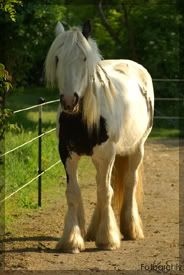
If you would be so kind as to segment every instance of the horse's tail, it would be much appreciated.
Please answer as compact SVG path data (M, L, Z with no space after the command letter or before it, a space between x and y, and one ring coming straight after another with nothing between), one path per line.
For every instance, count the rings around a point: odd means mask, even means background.
M124 196L126 196L125 191L125 185L126 175L129 167L129 157L127 156L116 156L115 162L113 167L112 176L112 185L114 193L113 200L113 206L114 210L117 215L118 219L120 217L121 209L122 209ZM136 192L136 199L139 211L140 212L142 211L143 191L142 179L143 169L143 165L141 164L138 169L138 180Z

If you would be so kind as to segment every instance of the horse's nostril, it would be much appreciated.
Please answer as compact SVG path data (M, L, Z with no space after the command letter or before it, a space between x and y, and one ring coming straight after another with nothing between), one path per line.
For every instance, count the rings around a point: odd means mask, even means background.
M60 101L61 107L65 110L69 111L73 111L74 109L77 105L79 101L79 97L76 92L75 94L74 92L73 96L68 96L61 94L60 97Z

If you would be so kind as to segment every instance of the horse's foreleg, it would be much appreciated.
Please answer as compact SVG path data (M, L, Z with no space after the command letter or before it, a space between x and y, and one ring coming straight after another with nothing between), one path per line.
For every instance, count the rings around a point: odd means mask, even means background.
M123 235L125 239L132 239L130 240L143 239L144 237L142 222L139 213L137 200L136 197L136 189L139 188L138 186L139 177L138 170L143 159L144 152L144 148L142 144L132 155L129 156L129 168L127 172L127 176L125 182L124 198L122 207L120 215L120 230Z
M63 236L57 245L57 249L74 253L77 253L84 249L84 242L83 238L85 233L85 228L84 213L81 195L79 186L77 180L77 166L79 157L75 154L70 155L72 156L66 159L65 166L67 177L67 185L66 194L68 209L65 219L64 229Z
M120 233L118 228L113 210L111 204L113 194L113 190L111 186L111 179L112 167L114 162L115 156L114 148L109 145L106 149L102 151L97 149L94 153L93 157L93 161L97 170L97 206L93 216L92 223L90 227L96 230L96 239L95 237L97 247L104 249L108 249L112 250L120 247ZM95 217L97 219L95 222Z

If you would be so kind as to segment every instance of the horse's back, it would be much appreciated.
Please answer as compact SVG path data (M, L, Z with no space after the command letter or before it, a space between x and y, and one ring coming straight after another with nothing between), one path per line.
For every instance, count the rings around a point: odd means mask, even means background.
M101 66L106 67L110 66L114 68L115 70L120 71L125 74L130 76L132 73L136 73L136 75L140 73L140 77L141 75L143 79L146 78L149 74L145 67L144 67L140 64L132 60L124 59L114 59L110 60L110 59L108 60L101 60L100 62Z
M118 59L116 60L104 60L100 61L100 64L105 70L110 71L114 70L116 72L123 74L129 78L130 79L136 79L141 87L142 88L148 93L152 100L153 98L153 94L152 79L147 69L140 64L134 61L126 59Z

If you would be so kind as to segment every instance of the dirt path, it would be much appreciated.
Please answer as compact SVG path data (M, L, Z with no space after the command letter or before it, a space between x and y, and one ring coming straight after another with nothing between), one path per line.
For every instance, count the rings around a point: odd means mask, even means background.
M5 252L5 264L6 270L89 270L93 271L106 270L138 270L151 268L152 263L162 266L167 264L178 264L179 260L179 170L179 149L177 141L161 143L148 143L146 147L144 171L144 190L145 196L144 201L143 220L145 235L145 240L141 241L122 241L120 250L114 251L101 251L97 250L93 242L87 242L85 251L79 254L72 255L72 254L57 253L54 248L63 229L64 214L66 209L66 205L65 201L54 201L52 205L46 209L35 210L32 214L28 214L17 218L16 224L12 225L18 229L13 229L14 234L10 233L6 235ZM92 182L82 189L86 209L87 225L89 222L89 218L94 207L96 187Z

